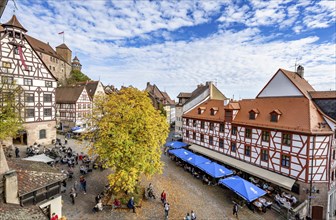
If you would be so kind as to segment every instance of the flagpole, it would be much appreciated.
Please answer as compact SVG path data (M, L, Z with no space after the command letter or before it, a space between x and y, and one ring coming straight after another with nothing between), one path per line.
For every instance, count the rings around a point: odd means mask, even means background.
M63 31L63 45L65 41L64 37L65 33Z

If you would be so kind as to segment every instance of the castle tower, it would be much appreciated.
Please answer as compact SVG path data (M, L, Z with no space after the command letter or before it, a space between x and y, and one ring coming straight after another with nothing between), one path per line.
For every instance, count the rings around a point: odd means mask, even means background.
M56 53L61 56L70 64L71 62L72 55L72 51L68 48L66 44L65 45L64 43L56 47Z
M81 71L82 66L77 56L75 56L71 64L72 64L72 70L77 70Z
M11 41L14 45L21 46L23 45L24 36L27 31L20 23L15 15L13 15L11 19L6 23L2 25L4 29L6 34L11 38Z

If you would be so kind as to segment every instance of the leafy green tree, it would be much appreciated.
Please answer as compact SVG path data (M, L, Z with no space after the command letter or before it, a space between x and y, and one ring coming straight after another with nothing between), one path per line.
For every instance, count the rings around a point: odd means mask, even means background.
M15 108L15 106L17 106L19 98L20 91L20 87L19 87L14 84L0 84L0 142L8 138L13 137L17 134L18 130L22 129L22 121L21 121L19 112Z
M69 85L74 84L78 82L84 82L92 80L86 75L79 70L73 70L70 72L70 76L66 81L66 83Z
M161 147L168 135L169 129L168 124L160 112L154 108L148 96L147 92L143 92L133 87L124 87L119 91L111 94L102 98L96 100L93 117L91 119L96 128L95 132L87 133L85 137L94 138L90 151L94 154L99 155L101 161L104 161L104 166L112 169L113 172L108 176L109 182L116 192L121 190L129 192L133 192L138 183L139 177L143 174L149 177L157 173L162 173L163 164L161 161Z

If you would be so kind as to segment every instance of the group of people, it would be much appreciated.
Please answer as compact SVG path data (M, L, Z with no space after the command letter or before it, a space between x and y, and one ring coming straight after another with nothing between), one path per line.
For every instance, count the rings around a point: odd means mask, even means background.
M196 220L196 215L194 211L192 209L191 212L186 214L185 218L183 219L188 220Z

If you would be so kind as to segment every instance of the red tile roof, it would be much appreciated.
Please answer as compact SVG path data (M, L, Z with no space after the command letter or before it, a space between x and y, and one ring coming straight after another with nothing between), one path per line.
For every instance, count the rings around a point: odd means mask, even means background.
M85 86L83 85L77 85L79 86L65 87L60 87L56 88L56 103L59 104L63 103L66 104L72 103L72 104L77 102L78 99L82 93L85 88Z
M6 23L3 24L3 26L7 26L16 27L21 29L25 31L26 33L27 31L21 24L18 20L16 16L14 14L11 19Z
M208 100L203 103L195 107L191 110L182 116L188 118L193 118L207 120L224 122L224 101L220 100ZM215 111L217 107L219 109L215 115L211 115L211 109L212 107ZM198 114L198 110L199 108L204 109L206 110L201 114Z

